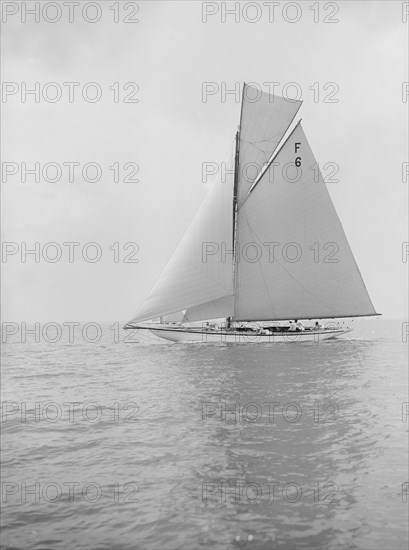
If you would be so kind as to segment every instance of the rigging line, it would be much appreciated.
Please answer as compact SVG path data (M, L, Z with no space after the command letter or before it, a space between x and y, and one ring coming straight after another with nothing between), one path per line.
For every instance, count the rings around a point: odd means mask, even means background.
M243 140L241 141L243 142L254 147L256 149L262 154L265 160L264 161L263 166L262 166L257 174L255 179L253 183L255 182L263 170L265 170L269 161L271 157L272 153L268 153L256 144L261 142L261 144L270 142L278 135L276 134L272 136L263 140L253 141L254 142Z
M280 135L276 133L264 139L256 140L253 141L242 139L242 143L243 142L247 144L252 145L255 147L257 147L258 146L256 144L260 143L264 143L272 141L273 138L276 138L277 135ZM273 153L271 153L269 158L270 158Z
M246 142L255 146L256 143L262 143L269 142L278 135L281 135L277 133L275 133L264 139L257 140L253 141L248 141ZM274 151L270 154L270 155L269 159L274 152ZM287 129L282 136L286 134ZM278 140L281 141L281 140L282 139ZM291 122L290 123L291 125ZM288 130L288 127L287 128Z

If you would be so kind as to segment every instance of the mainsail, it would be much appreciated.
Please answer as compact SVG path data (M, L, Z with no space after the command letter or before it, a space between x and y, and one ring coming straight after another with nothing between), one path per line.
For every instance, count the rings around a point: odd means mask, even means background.
M184 322L229 317L236 321L253 321L377 315L370 299L323 179L300 123L283 139L302 103L263 93L244 85L241 118L236 147L235 181L221 171L172 257L132 322L139 322L179 312ZM232 240L234 245L234 264L232 250Z
M325 184L300 123L295 128L271 163L268 169L247 196L238 213L237 234L238 261L235 288L235 320L263 320L304 318L324 318L371 315L375 312Z

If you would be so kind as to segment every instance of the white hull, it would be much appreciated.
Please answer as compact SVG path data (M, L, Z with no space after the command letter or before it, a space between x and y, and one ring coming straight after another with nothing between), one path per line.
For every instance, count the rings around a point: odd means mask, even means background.
M152 328L150 332L163 339L174 342L199 343L283 343L306 342L319 342L324 340L333 339L352 330L353 329L338 329L316 330L297 332L277 332L270 335L244 333L244 332L209 331L189 329L182 329L176 328L172 329Z

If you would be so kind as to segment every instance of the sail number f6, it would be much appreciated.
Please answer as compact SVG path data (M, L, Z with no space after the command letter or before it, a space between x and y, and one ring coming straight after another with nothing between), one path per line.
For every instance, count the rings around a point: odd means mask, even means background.
M301 165L301 158L299 155L295 160L295 165L296 167L300 167ZM301 144L300 142L296 142L294 147L295 149L295 153L297 154Z

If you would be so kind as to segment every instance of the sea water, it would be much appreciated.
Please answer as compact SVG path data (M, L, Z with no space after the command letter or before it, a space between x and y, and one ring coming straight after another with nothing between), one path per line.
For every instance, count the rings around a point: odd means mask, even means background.
M408 547L408 449L407 340L405 323L380 320L357 321L353 332L340 339L314 343L230 344L171 344L143 334L124 333L114 324L101 326L100 335L93 324L70 335L64 329L53 344L53 326L38 335L21 335L21 328L3 344L2 403L2 547L24 549L253 549L279 548L292 549L399 549Z

